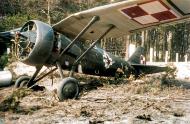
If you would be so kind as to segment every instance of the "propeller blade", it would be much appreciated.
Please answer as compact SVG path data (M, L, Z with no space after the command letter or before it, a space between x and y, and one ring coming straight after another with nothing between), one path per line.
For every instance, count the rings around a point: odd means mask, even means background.
M35 43L36 41L36 37L37 33L34 31L29 31L25 32L22 32L21 31L20 36L26 40L31 41L29 42Z

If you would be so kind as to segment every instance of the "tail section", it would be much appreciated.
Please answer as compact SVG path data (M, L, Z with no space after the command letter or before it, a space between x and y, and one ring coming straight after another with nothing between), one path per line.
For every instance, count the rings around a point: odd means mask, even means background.
M136 51L134 52L132 56L128 59L128 62L131 64L140 64L140 59L141 55L144 55L144 48L142 47L137 47Z
M140 59L141 59L141 55L144 55L144 48L142 47L138 47L134 53L128 60L128 61L133 68L135 69L135 73L137 73L134 75L138 75L143 73L144 74L149 74L161 72L166 71L168 71L170 68L166 66L159 66L149 65L141 64Z

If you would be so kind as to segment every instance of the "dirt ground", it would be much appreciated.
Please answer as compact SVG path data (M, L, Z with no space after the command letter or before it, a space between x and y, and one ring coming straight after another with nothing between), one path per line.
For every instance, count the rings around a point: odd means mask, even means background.
M81 81L80 86L81 90L79 98L75 100L66 100L60 103L56 95L56 88L60 79L58 74L54 72L53 85L52 82L51 76L45 78L38 84L46 87L45 91L38 91L38 92L27 89L15 89L14 87L2 88L0 90L0 123L11 124L60 124L64 123L85 124L90 124L103 123L108 124L112 123L125 124L163 124L190 124L190 81L177 80L170 77L164 77L165 73L148 75L134 81L133 78L127 79L122 78L115 81L114 78L109 78L76 74L75 77Z

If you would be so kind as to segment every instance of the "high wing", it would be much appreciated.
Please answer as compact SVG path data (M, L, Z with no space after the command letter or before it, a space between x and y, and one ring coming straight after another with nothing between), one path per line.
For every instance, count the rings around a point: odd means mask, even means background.
M126 0L121 2L109 4L107 5L98 7L84 11L73 14L59 22L53 26L54 30L61 33L66 34L73 36L76 36L88 23L94 16L97 16L101 19L91 26L88 30L81 38L86 40L89 39L95 39L103 33L108 29L110 25L114 25L115 27L110 33L105 36L108 37L115 37L123 35L131 32L135 30L142 29L148 27L165 23L178 21L181 20L188 19L190 16L190 0Z

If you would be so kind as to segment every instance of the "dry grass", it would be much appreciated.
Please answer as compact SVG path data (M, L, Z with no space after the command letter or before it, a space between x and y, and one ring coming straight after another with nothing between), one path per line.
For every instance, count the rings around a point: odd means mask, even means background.
M170 73L162 73L164 74L159 74L143 76L135 80L133 76L127 79L125 78L114 78L102 77L79 74L75 74L76 78L81 81L80 87L81 93L79 99L75 100L68 100L60 102L56 99L54 91L32 92L26 91L22 93L26 95L22 95L21 91L17 91L13 94L18 94L15 96L11 96L12 94L7 98L10 98L9 102L1 102L0 106L6 105L5 103L9 104L6 111L13 113L7 115L7 120L13 123L16 123L22 120L22 123L58 123L59 120L61 124L62 123L68 123L80 121L89 123L93 124L98 123L113 122L119 122L126 117L132 123L158 123L162 120L167 120L176 117L180 120L180 117L186 117L187 114L185 110L186 105L181 108L176 106L176 99L184 97L186 99L188 99L187 94L189 94L189 90L183 87L176 85L172 85L174 81ZM42 84L47 85L47 83L51 84L50 81L45 78ZM55 71L54 76L55 79L59 78L59 75ZM185 102L179 104L187 104L186 100ZM177 83L181 83L180 81L176 82ZM66 72L65 75L69 75ZM15 117L15 119L9 119ZM5 99L2 101L6 101Z
M19 104L21 99L26 96L31 94L31 90L29 89L24 89L20 88L22 89L18 89L12 92L13 93L9 95L2 100L0 104L0 111L4 111L3 112L7 111L11 111L16 112L18 110Z

